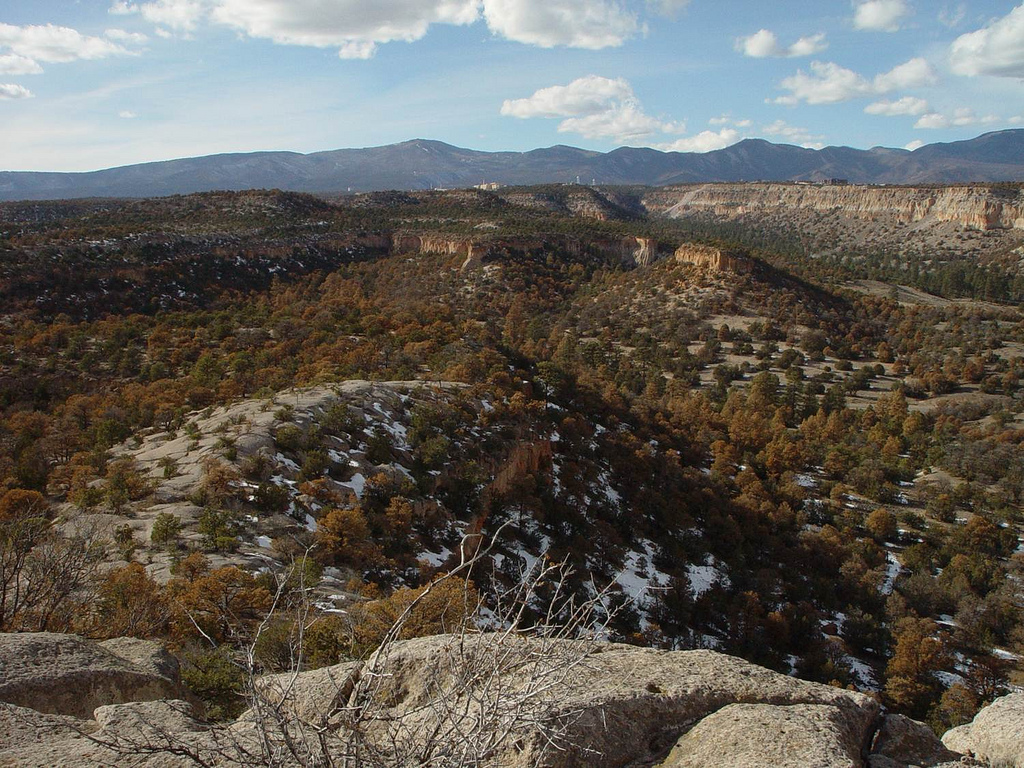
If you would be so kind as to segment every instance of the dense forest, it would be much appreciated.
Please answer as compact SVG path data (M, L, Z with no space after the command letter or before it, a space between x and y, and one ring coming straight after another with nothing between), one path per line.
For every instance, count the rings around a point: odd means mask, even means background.
M286 669L305 584L334 583L307 637L309 665L324 665L367 653L395 613L444 569L470 530L498 535L493 557L463 587L484 596L515 582L537 557L570 562L579 593L619 580L612 630L619 641L668 648L713 647L803 678L876 692L888 707L944 729L962 723L1024 675L1024 549L1024 415L1024 276L1010 262L910 262L894 253L810 253L784 232L750 231L735 223L696 223L649 217L632 188L601 196L582 188L537 188L503 193L377 194L334 200L278 192L218 193L153 200L5 204L0 214L0 629L165 638L183 661L186 680L215 718L235 714L242 702L234 653L273 608L274 630L260 638L262 669ZM747 252L750 270L711 270L671 257L678 244L694 241ZM161 493L185 469L147 449L177 439L203 460L179 510ZM298 393L357 380L379 384L372 396L337 393L308 408ZM442 629L454 603L442 595L424 604L414 630L424 634ZM266 413L266 444L242 444L230 428ZM660 243L654 263L637 264L620 245L641 236ZM886 283L893 291L859 292L843 287L860 278ZM929 301L899 301L897 283L928 291ZM285 518L278 536L260 535L271 518ZM402 235L419 237L417 248L395 247Z

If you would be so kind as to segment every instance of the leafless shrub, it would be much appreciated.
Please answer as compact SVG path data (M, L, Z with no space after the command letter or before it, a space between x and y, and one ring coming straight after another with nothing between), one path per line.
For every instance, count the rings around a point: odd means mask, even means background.
M567 750L586 753L573 739L573 725L582 712L566 704L592 654L595 641L605 636L616 609L610 608L610 588L591 587L588 599L579 599L569 587L571 572L567 566L540 558L516 585L481 600L462 588L450 599L466 601L458 615L467 617L442 636L420 645L401 643L400 638L416 607L453 578L466 584L475 566L490 553L490 546L462 548L476 553L433 582L406 607L365 663L319 671L330 684L317 690L316 702L333 702L313 711L302 703L305 633L316 619L307 584L287 591L283 578L272 608L243 653L249 709L234 725L177 736L154 722L154 746L199 764L373 768L460 768L505 764L514 757L516 766L543 765L555 754ZM277 611L296 593L300 596L292 638L292 672L260 678L257 647ZM128 743L118 734L89 737L119 754L137 750L142 729ZM415 681L397 679L394 668L410 654L422 654ZM539 619L532 619L539 605L547 606Z

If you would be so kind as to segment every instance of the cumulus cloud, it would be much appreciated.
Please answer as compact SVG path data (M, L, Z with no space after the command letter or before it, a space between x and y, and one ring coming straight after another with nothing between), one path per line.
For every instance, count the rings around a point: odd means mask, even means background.
M737 39L736 48L746 56L756 58L779 57L792 58L813 55L822 51L828 47L824 33L799 38L796 42L788 46L781 45L775 33L766 29L762 29L749 36Z
M639 32L640 25L636 15L614 0L483 0L483 13L488 26L494 33L511 40L547 48L561 46L595 49L619 46Z
M934 71L925 59L914 58L870 80L855 72L831 62L811 62L809 74L799 69L795 75L782 79L781 87L790 93L773 100L777 104L792 105L802 102L809 104L833 104L859 98L885 94L894 90L933 84L937 81Z
M954 111L952 115L946 115L935 112L926 113L919 118L913 127L919 129L945 129L953 127L960 127L999 122L998 116L993 115L977 116L970 108L959 108Z
M820 148L823 136L811 134L809 130L805 128L791 125L781 119L763 126L761 131L765 136L781 138L789 142L807 147Z
M854 15L853 24L855 28L860 30L894 32L898 31L902 20L910 14L910 8L906 0L854 0Z
M37 62L62 63L83 59L99 59L130 52L121 46L103 38L86 36L71 28L56 26L51 24L19 26L0 23L0 47L5 47L15 54Z
M810 65L810 74L799 70L793 75L782 80L781 87L791 93L776 99L776 103L793 105L801 101L811 104L828 104L841 102L875 93L871 82L860 75L835 63L814 61Z
M148 36L141 33L129 32L125 30L116 29L109 29L104 32L104 36L111 40L126 44L141 45L149 40Z
M9 100L30 98L34 95L30 91L22 86L15 84L8 84L0 83L0 100Z
M214 20L240 30L252 37L270 39L277 43L326 48L338 48L342 58L370 58L377 44L398 41L410 42L422 38L432 24L442 23L461 25L474 23L479 17L479 4L477 0L379 0L375 3L364 0L339 0L330 4L318 0L217 0L212 13Z
M904 88L911 88L932 85L938 81L936 75L930 64L924 58L915 58L893 68L888 72L877 76L874 80L874 87L877 92L883 93Z
M557 131L577 133L591 139L611 139L621 142L637 141L661 133L679 133L686 129L684 123L663 121L645 113L630 84L622 78L613 79L591 75L575 80L569 84L543 88L526 98L505 100L501 108L502 115L524 119L534 118L561 119Z
M149 22L181 32L188 33L192 32L208 10L208 0L154 0L150 2L130 2L126 0L116 0L107 11L116 15L140 14Z
M918 140L914 140L906 144L904 148L910 151L913 151L923 146L925 146L925 142Z
M743 137L740 132L732 128L724 128L719 131L706 130L694 136L682 138L670 143L656 145L660 150L675 152L707 152L725 148L740 141Z
M712 126L717 126L732 125L738 128L747 128L752 125L752 121L748 119L735 119L728 115L722 115L720 116L709 119L708 123Z
M395 41L411 42L423 38L434 24L469 25L483 19L492 33L509 40L542 47L562 46L597 49L621 45L642 30L637 14L628 10L620 0L336 0L328 3L321 0L162 0L128 6L126 12L138 11L153 22L188 28L204 13L203 4L208 3L211 20L238 29L251 37L269 39L282 44L338 48L341 58L371 58L377 45ZM677 0L660 0L656 4L663 12L678 11L686 4Z
M929 105L927 101L916 97L906 96L895 101L887 100L881 100L868 105L864 110L867 114L890 116L921 115L929 111Z
M950 63L954 72L966 76L988 75L1017 78L1024 77L1024 2L1005 16L978 30L962 35L953 42L950 51Z
M671 18L677 16L689 5L690 0L647 0L647 5L651 12Z
M17 54L0 55L0 74L15 75L22 75L39 74L43 72L42 67L33 59Z

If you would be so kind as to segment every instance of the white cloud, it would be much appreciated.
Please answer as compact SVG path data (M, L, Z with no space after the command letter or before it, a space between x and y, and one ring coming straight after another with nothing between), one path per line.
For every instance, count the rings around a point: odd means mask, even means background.
M945 6L939 11L938 18L939 23L951 29L957 27L963 20L967 13L967 7L965 3L960 3L955 6Z
M881 100L868 105L863 111L868 114L890 116L915 115L921 115L929 111L929 105L926 100L910 96L906 96L895 101L887 100Z
M953 71L959 74L969 76L988 75L1017 78L1024 77L1024 2L1005 16L993 22L984 28L962 35L953 42L950 51L950 60Z
M904 148L910 151L913 151L923 146L925 146L925 142L918 140L914 140L906 144Z
M239 30L252 37L269 39L284 44L338 49L341 58L371 58L377 45L395 41L411 42L423 38L433 24L470 25L483 18L492 33L510 40L542 47L564 46L597 49L621 45L642 30L638 17L619 0L332 0L162 0L132 6L152 21L188 30L203 13L203 3L209 3L212 20ZM656 5L664 11L680 10L685 4L677 0L662 0Z
M826 104L843 102L854 98L871 95L875 92L871 83L859 74L831 62L815 62L810 63L810 75L799 70L793 75L782 80L781 85L783 89L790 91L788 95L777 98L776 103L791 105L803 101L809 104Z
M338 52L339 58L344 59L366 60L371 58L375 55L377 46L375 42L371 41L350 40L341 44Z
M789 46L782 46L774 32L766 29L762 29L749 36L737 39L736 48L746 56L755 58L778 57L792 58L812 55L821 52L828 47L824 33L799 38L796 42Z
M71 28L52 25L39 25L18 26L0 23L0 46L7 47L15 54L37 61L55 63L62 63L82 59L101 59L109 56L130 53L125 49L117 44L101 38L86 36Z
M679 139L670 143L656 145L659 149L672 152L707 152L722 149L738 142L743 138L739 131L732 128L724 128L717 132L706 130L694 136Z
M675 17L688 7L690 0L647 0L647 6L651 12L671 18Z
M901 21L910 14L910 8L906 0L854 0L855 15L852 23L856 29L875 31L894 32L899 30Z
M707 123L712 126L722 126L731 125L738 128L747 128L752 125L752 121L748 119L735 119L726 113L717 117L710 118Z
M994 115L977 116L970 108L957 108L952 115L946 115L936 112L926 113L919 118L914 127L918 129L945 129L953 127L960 127L999 122L998 116Z
M137 113L129 110L125 110L118 113L118 117L122 119L134 119L138 117Z
M33 94L27 89L22 86L15 84L8 84L0 83L0 100L9 100L31 98Z
M0 55L0 74L19 75L39 74L43 72L42 67L33 59L16 54Z
M1024 115L1016 115L1008 118L1007 122L1010 124L1016 125L1024 123Z
M880 93L884 93L894 90L932 85L938 81L932 66L924 58L914 58L893 68L889 72L878 75L874 80L875 90Z
M561 46L595 49L618 46L641 31L636 15L614 0L483 0L483 15L491 31L510 40L546 48Z
M139 9L137 5L127 0L115 0L108 10L108 13L115 15L127 15L137 13Z
M411 42L422 38L432 24L470 25L479 18L479 0L378 0L372 3L365 0L338 0L328 3L318 0L216 0L212 15L214 20L240 30L252 37L270 39L277 43L326 48L338 48L342 58L369 58L377 44L398 41Z
M782 80L781 87L791 93L774 99L775 104L794 105L802 101L808 104L829 104L842 102L857 98L881 95L897 89L915 87L932 84L936 81L935 73L925 59L915 58L897 66L887 72L878 75L871 81L857 73L831 62L811 62L809 75L800 69L793 75Z
M109 29L104 32L104 36L112 40L123 43L139 45L143 44L149 40L148 36L141 33L129 32L125 30L116 29Z
M557 131L577 133L592 139L613 139L620 142L636 141L661 133L679 133L686 129L684 123L663 121L646 114L629 83L621 78L613 79L592 75L575 80L565 86L552 86L538 90L530 97L504 101L500 114L523 119L535 118L562 119Z
M820 142L823 136L811 134L806 128L790 125L782 120L776 120L775 122L762 126L762 133L767 136L781 138L787 141L807 147L819 148L823 146Z
M141 3L137 6L143 18L152 23L166 27L179 32L190 33L196 28L197 24L206 12L206 4L201 0L156 0L152 2Z

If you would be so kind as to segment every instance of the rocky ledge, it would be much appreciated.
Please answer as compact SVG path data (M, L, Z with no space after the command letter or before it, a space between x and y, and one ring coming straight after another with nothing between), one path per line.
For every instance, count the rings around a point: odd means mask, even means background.
M335 760L356 755L353 765L522 766L624 766L797 766L895 768L901 766L979 765L942 744L923 724L884 712L870 696L788 677L725 655L703 650L668 652L620 645L531 638L496 633L470 636L436 636L397 643L367 660L305 672L271 676L254 681L251 709L234 723L210 726L195 719L162 652L155 645L129 641L101 644L61 635L0 635L0 725L0 766L111 765L130 757L133 765L172 766L197 764L311 764L326 751ZM994 743L1003 726L985 717L985 744ZM1003 741L1020 743L1020 729L1001 732Z

